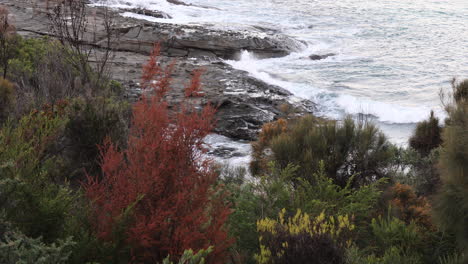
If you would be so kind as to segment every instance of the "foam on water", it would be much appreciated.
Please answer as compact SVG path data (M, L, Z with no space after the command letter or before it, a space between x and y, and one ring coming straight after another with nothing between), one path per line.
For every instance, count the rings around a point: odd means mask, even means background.
M221 135L217 134L211 134L205 137L204 141L210 150L208 153L208 157L212 158L216 162L222 165L226 164L232 168L241 167L248 169L248 165L250 161L252 150L250 143L241 141L235 141L231 139Z
M368 98L356 97L351 95L338 93L315 87L302 83L295 83L292 81L273 75L265 70L270 68L281 60L285 61L303 58L309 52L294 53L284 58L263 59L259 60L252 54L247 51L243 51L238 61L230 60L226 61L235 68L249 72L253 76L268 83L282 87L292 92L297 96L311 99L321 106L319 111L321 115L333 118L341 118L345 115L349 114L353 115L362 114L368 115L375 118L379 122L390 124L395 124L399 123L404 124L415 123L427 117L428 113L432 109L424 106L420 107L412 107L375 101ZM443 112L440 108L436 108L436 114L440 116L444 116ZM324 62L332 60L337 60L337 58L328 58L322 61ZM340 58L344 60L350 58Z

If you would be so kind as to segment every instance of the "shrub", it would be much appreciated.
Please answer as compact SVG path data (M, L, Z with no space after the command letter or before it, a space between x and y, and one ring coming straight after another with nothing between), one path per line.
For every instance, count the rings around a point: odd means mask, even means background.
M405 253L417 253L418 246L421 246L422 242L422 237L419 232L417 227L413 222L408 225L404 222L394 217L389 216L385 218L380 217L372 220L371 227L373 235L375 236L375 240L377 251L382 253L391 248L395 247Z
M53 45L52 50L56 47L53 41L46 38L25 38L18 36L17 44L15 48L15 56L10 59L8 63L8 66L10 70L8 74L9 77L16 82L21 83L28 85L34 85L36 80L34 80L37 71L40 64L42 60L44 60L49 49L52 49L49 45ZM54 59L61 60L55 57Z
M211 245L215 247L209 258L210 262L218 263L222 262L231 243L224 228L224 224L231 212L224 202L225 193L221 186L215 186L217 175L212 167L211 161L203 157L203 139L213 127L214 109L209 105L198 111L188 105L182 105L179 111L170 116L167 103L163 99L167 82L161 79L160 86L154 87L155 96L143 98L133 106L133 118L126 149L119 151L116 146L108 140L101 146L102 162L102 178L88 176L88 183L84 185L86 193L92 207L92 221L96 234L101 240L116 244L121 242L131 247L134 261L141 262L161 262L168 254L173 258L179 258L188 247L198 251ZM145 71L152 68L144 66L145 78L155 78ZM150 63L157 54L153 53Z
M229 200L232 204L233 211L229 218L228 226L229 226L230 235L237 238L233 246L234 256L242 263L256 263L253 257L259 246L258 241L258 235L256 225L257 220L267 217L273 218L277 216L277 212L284 208L290 208L294 206L293 191L292 185L290 180L296 169L293 165L279 171L273 164L270 164L268 174L261 177L259 181L241 181L223 178L223 182L229 191Z
M98 145L102 144L106 137L110 137L118 146L125 146L125 139L128 133L128 125L130 117L130 107L128 103L110 98L97 97L87 100L83 100L78 98L71 101L68 114L69 120L65 128L65 135L68 141L67 150L67 158L70 162L66 165L70 172L70 178L75 178L79 180L84 180L83 176L85 171L91 174L95 174L99 172L100 168L99 163L99 152Z
M373 219L371 226L372 232L375 238L375 244L377 256L372 255L367 259L372 260L370 263L404 263L413 264L422 263L421 252L423 245L422 237L418 231L417 226L413 223L408 225L399 219L388 216L387 218L380 217L377 219Z
M457 84L455 84L455 79L453 83L454 87L454 92L453 96L455 101L458 105L466 104L468 101L468 79L466 79Z
M189 249L190 250L185 250L183 254L177 263L180 264L204 264L206 260L205 258L209 255L209 253L213 251L213 247L209 247L209 248L205 250L203 249L194 254L193 250ZM174 264L174 263L170 261L170 257L168 255L168 257L164 259L163 264Z
M443 132L443 144L441 149L440 162L440 171L442 183L441 189L435 200L434 211L437 219L442 229L451 233L455 234L459 248L465 251L465 259L468 251L468 227L466 224L468 221L468 156L468 135L466 132L468 129L468 101L464 98L467 81L454 86L454 98L453 103L447 107L449 119Z
M6 79L0 78L0 107L1 105L0 114L0 124L2 124L4 120L6 120L10 114L10 112L14 109L16 98L14 85Z
M397 264L395 263L402 264L420 264L422 263L419 257L414 255L407 255L398 248L396 247L392 247L387 249L383 255L379 257L374 255L375 254L367 255L356 248L352 248L348 250L347 255L347 263L350 264Z
M347 184L343 187L336 184L325 174L325 165L321 161L319 171L313 174L313 185L308 181L299 178L295 194L295 203L296 207L301 208L306 212L313 215L317 215L323 212L329 215L344 215L342 214L353 215L357 223L367 222L374 212L379 199L381 195L380 187L386 182L385 178L368 185L364 185L359 188L352 188L351 185L353 178L348 179Z
M26 236L20 232L15 230L7 223L0 220L0 263L13 263L36 264L67 264L74 242L69 238L55 242L49 245L44 243L40 238L32 238Z
M141 87L146 90L154 91L158 97L163 98L166 94L170 88L171 80L171 75L174 69L175 63L174 61L164 69L158 64L158 60L160 55L160 44L155 44L150 57L147 63L143 67L143 71ZM200 84L199 82L195 82L195 84Z
M258 138L258 140L252 143L252 160L250 164L250 169L252 174L257 175L268 170L268 165L267 156L265 152L269 146L269 144L274 137L276 137L282 133L286 132L287 126L287 121L284 119L279 119L279 120L269 123L264 124Z
M15 47L17 38L16 37L16 30L13 24L9 20L9 11L4 7L0 5L0 66L2 70L2 75L4 79L7 78L9 60L14 56Z
M23 117L15 128L11 122L7 122L0 131L0 183L1 187L0 198L0 205L6 214L6 218L26 235L34 238L42 236L45 242L49 242L61 237L66 216L73 197L67 187L58 185L55 177L59 162L55 157L48 155L52 143L56 141L66 121L63 117L50 115L42 110Z
M260 254L255 256L258 263L307 263L312 260L316 263L345 263L344 254L344 246L350 242L347 238L348 233L354 229L354 225L351 224L348 216L326 217L323 213L315 218L310 218L308 214L303 214L299 209L293 217L285 218L286 209L283 209L279 214L279 220L274 220L267 218L257 221L257 228L260 235L259 239L260 247Z
M190 82L185 88L184 92L186 97L199 97L203 95L203 93L200 88L201 86L201 77L204 71L203 69L197 69L192 72L192 77Z
M229 233L231 237L235 237L236 239L233 249L237 254L240 259L241 263L254 263L253 255L258 250L258 235L256 229L256 221L260 218L262 213L260 203L260 199L256 193L256 186L252 183L247 183L243 185L228 185L227 187L230 193L229 199L231 202L233 211L229 217L228 221Z
M400 150L401 163L403 164L402 173L394 177L395 181L405 184L407 184L414 188L415 192L420 196L430 197L435 194L440 185L440 175L437 166L440 153L440 148L433 149L427 156L421 156L421 154L412 148Z
M423 156L427 156L433 149L438 147L442 143L441 134L442 129L439 123L439 119L434 116L434 112L431 111L429 119L421 122L417 124L416 128L413 134L409 140L409 146L419 152Z
M457 253L449 255L448 255L441 257L439 257L438 262L440 264L460 264L464 263L463 260L463 256Z
M273 137L270 144L273 154L273 158L282 169L291 163L300 166L299 175L313 184L312 174L319 169L320 161L324 161L326 174L341 186L345 186L349 178L354 175L353 187L387 176L396 149L389 143L384 135L373 125L367 122L355 122L350 118L345 119L342 123L334 122L323 122L311 116L307 116L299 119L287 133L283 133Z
M407 224L414 223L427 229L428 230L434 230L435 228L432 224L430 212L431 208L429 203L425 197L418 197L410 186L398 183L396 183L391 189L392 195L391 193L392 199L390 203L397 214L397 216Z

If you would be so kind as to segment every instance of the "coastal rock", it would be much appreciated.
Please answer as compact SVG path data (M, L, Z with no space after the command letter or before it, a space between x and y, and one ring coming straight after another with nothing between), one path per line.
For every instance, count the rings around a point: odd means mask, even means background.
M172 74L173 84L167 98L170 105L179 105L184 99L184 89L191 77L193 71L200 68L205 69L201 81L204 97L188 99L190 103L201 106L209 103L217 107L217 120L215 132L233 139L255 140L259 131L264 123L273 121L286 115L282 112L282 106L286 105L296 110L298 116L315 111L315 105L309 101L296 98L289 92L283 88L265 83L250 76L248 72L235 69L221 60L203 59L175 60L175 70ZM116 52L114 60L113 75L115 79L121 82L127 87L132 87L128 95L131 100L136 100L140 93L138 81L141 75L141 65L147 61L147 56L139 53L123 52ZM160 56L161 65L167 65L174 61L172 57Z
M170 24L155 24L145 21L127 18L124 22L117 24L116 27L122 34L120 37L119 48L131 51L148 53L152 48L154 42L160 42L163 54L176 57L196 55L202 52L209 52L220 58L229 59L234 59L241 51L246 50L255 53L259 58L272 57L279 57L287 55L291 52L299 49L301 43L294 40L286 36L280 35L256 34L245 31L241 32L229 31L224 31L206 28L199 26L176 25ZM130 21L132 25L128 25ZM196 50L200 52L194 52Z
M299 47L300 43L288 37L279 35L245 31L240 32L215 30L198 26L188 26L149 22L127 17L117 16L114 29L120 33L120 38L112 40L114 52L110 69L113 79L122 83L127 90L127 95L130 101L137 100L142 92L140 86L142 65L148 60L148 56L155 42L161 41L162 51L159 61L163 66L175 62L174 71L171 76L173 81L171 89L167 96L168 103L175 108L184 100L184 89L191 78L191 74L195 69L203 68L202 85L205 96L201 98L192 98L188 101L198 107L211 103L218 108L215 132L234 139L255 140L258 132L263 124L285 116L281 109L286 105L300 115L314 111L315 105L309 101L296 98L286 90L251 77L248 72L237 70L223 62L221 58L236 58L242 50L248 50L258 57L272 57L285 55ZM7 5L13 17L19 33L28 37L35 37L45 35L54 37L49 31L47 11L31 9L31 0L0 0L2 4ZM94 37L99 40L91 45L105 47L102 28L97 27L97 35L87 37L89 41ZM91 8L90 14L94 14L98 25L103 13L101 8Z
M166 1L172 4L179 5L188 6L190 5L186 3L178 0L168 0Z
M321 55L313 54L308 57L309 59L314 60L320 60L333 56L337 55L333 53L329 53L327 54Z
M220 10L217 8L211 7L200 5L188 4L182 1L176 0L167 0L167 2L175 5L189 6L193 6L202 8L211 9Z

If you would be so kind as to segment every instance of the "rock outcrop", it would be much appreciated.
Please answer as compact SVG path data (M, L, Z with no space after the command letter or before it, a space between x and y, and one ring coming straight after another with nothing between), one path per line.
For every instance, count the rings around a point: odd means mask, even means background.
M333 53L330 53L321 55L313 54L308 57L308 58L312 60L320 60L325 59L332 56L333 56L337 55Z
M287 105L299 114L312 112L315 106L309 101L295 98L287 91L279 87L267 84L252 77L246 72L234 69L222 59L234 59L243 49L252 52L258 57L272 57L283 56L300 47L300 43L288 37L263 31L246 32L225 31L196 26L155 23L117 15L124 11L116 10L116 14L114 30L120 33L118 38L112 40L114 53L110 68L113 78L123 83L128 90L129 99L138 97L142 66L146 61L154 43L160 41L162 48L160 63L166 64L176 59L175 71L172 77L174 81L171 92L167 96L170 103L175 105L183 99L183 90L191 76L193 70L200 67L206 69L201 81L205 95L201 98L191 99L195 104L203 105L209 102L218 107L216 132L234 139L255 140L258 131L265 122L269 122L283 115L281 109L283 105ZM33 9L31 0L0 0L0 4L7 6L19 33L28 37L43 35L53 36L48 25L47 11L40 7ZM103 29L97 25L95 35L87 35L86 39L92 46L105 48ZM103 16L102 8L96 7L89 10L99 26ZM136 13L154 17L163 17L164 14L154 11L132 10Z

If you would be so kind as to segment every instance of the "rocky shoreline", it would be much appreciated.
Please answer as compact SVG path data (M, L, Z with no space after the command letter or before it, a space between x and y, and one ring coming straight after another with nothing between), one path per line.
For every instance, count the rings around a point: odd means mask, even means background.
M218 107L216 133L238 140L255 140L258 132L262 125L285 115L284 109L294 109L295 114L302 115L314 111L315 106L312 102L296 98L288 91L280 87L268 84L252 77L246 72L232 68L224 59L235 59L244 49L260 57L275 57L284 56L300 48L301 43L286 36L280 35L269 29L255 29L251 31L236 31L212 29L195 25L180 25L165 23L158 23L121 15L125 11L148 18L159 15L164 16L156 11L140 10L113 10L116 14L114 29L120 33L118 39L113 40L114 57L112 57L110 70L114 79L121 82L127 89L129 98L134 100L139 94L139 85L142 65L146 61L154 43L160 42L162 48L160 62L164 64L175 61L175 71L172 77L174 81L168 100L173 105L183 99L183 90L193 70L202 67L204 71L202 84L205 95L202 99L193 99L195 103L202 105L210 102ZM19 33L27 37L35 37L43 35L51 35L48 23L47 12L40 3L34 9L32 0L0 0L0 4L8 8ZM90 7L89 11L98 25L102 15L102 7ZM98 29L93 45L102 46L103 33Z

